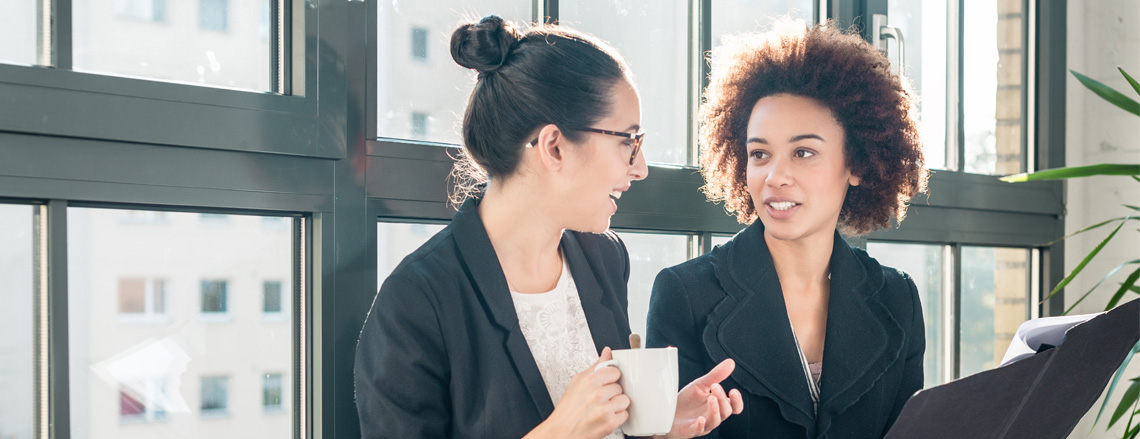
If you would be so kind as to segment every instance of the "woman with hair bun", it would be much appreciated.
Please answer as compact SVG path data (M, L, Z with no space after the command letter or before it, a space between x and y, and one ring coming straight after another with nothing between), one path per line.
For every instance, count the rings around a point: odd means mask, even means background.
M383 283L366 320L357 349L355 373L357 404L364 438L617 438L630 401L622 392L617 368L595 366L611 358L610 348L628 348L627 285L630 269L628 254L620 238L607 228L621 195L649 172L641 150L640 101L626 65L613 49L595 38L557 25L539 26L523 32L496 16L459 27L451 37L451 55L459 65L479 72L463 118L463 154L454 174L459 178L455 198L464 199L450 225L404 259ZM706 434L743 406L738 392L726 394L719 384L735 367L729 359L686 386L680 393L671 438Z
M858 35L844 33L829 25L784 24L772 33L741 35L713 51L710 81L701 113L702 173L708 198L723 204L742 223L752 223L725 244L700 257L660 272L654 284L648 319L647 346L678 346L681 381L699 375L702 369L730 357L739 367L723 386L743 392L746 410L722 424L711 438L883 438L910 396L923 386L924 324L916 286L907 274L879 264L864 251L850 247L840 234L861 235L903 219L909 198L925 190L927 180L914 113L914 103L902 79L892 74L887 59Z

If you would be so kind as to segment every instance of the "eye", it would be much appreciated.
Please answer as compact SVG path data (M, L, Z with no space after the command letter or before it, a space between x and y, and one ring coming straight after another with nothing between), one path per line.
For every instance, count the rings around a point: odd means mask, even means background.
M795 157L802 158L808 158L814 156L816 153L812 151L805 149L800 149L795 151Z
M754 159L759 160L769 157L769 154L765 151L759 149L755 149L749 152L749 156Z

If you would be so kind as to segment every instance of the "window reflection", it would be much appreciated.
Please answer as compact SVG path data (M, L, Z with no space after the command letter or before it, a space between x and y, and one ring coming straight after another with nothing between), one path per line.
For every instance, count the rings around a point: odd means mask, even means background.
M3 332L0 338L0 438L32 439L35 399L34 393L35 335L33 316L35 312L33 276L33 219L35 206L0 204L0 304L0 320L3 324Z
M291 415L295 345L292 316L293 235L290 227L266 227L262 217L242 215L201 216L193 213L126 212L118 209L68 208L68 309L70 372L70 412L73 437L112 438L195 437L290 437L293 430L293 416L265 416L264 403L267 370L279 375L270 394L279 395L282 411ZM279 319L264 319L267 308L284 316Z
M646 332L646 321L653 282L661 270L688 260L689 235L656 234L648 233L620 232L620 236L628 249L631 273L628 285L628 312L630 327L633 332L644 336Z
M919 293L925 327L926 349L924 357L924 387L931 387L944 383L944 344L942 310L943 260L943 245L905 244L868 242L866 251L882 265L901 270L909 275L915 283Z

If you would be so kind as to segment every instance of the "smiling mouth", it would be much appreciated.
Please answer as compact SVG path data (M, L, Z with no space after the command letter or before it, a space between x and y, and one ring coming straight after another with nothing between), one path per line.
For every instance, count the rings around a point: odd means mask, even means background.
M614 190L608 195L615 201L616 201L621 198L622 193L621 191Z
M798 204L798 203L787 201L783 202L770 202L766 204L774 210L779 211L785 211L790 209Z

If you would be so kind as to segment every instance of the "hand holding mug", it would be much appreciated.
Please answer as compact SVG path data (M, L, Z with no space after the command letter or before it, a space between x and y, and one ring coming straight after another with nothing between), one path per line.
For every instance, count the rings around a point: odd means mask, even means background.
M611 350L606 346L596 362L584 370L573 376L565 392L549 418L528 434L526 438L549 438L554 437L599 439L614 432L629 416L627 410L631 400L624 394L618 382L621 373L618 369L602 364L612 360Z

